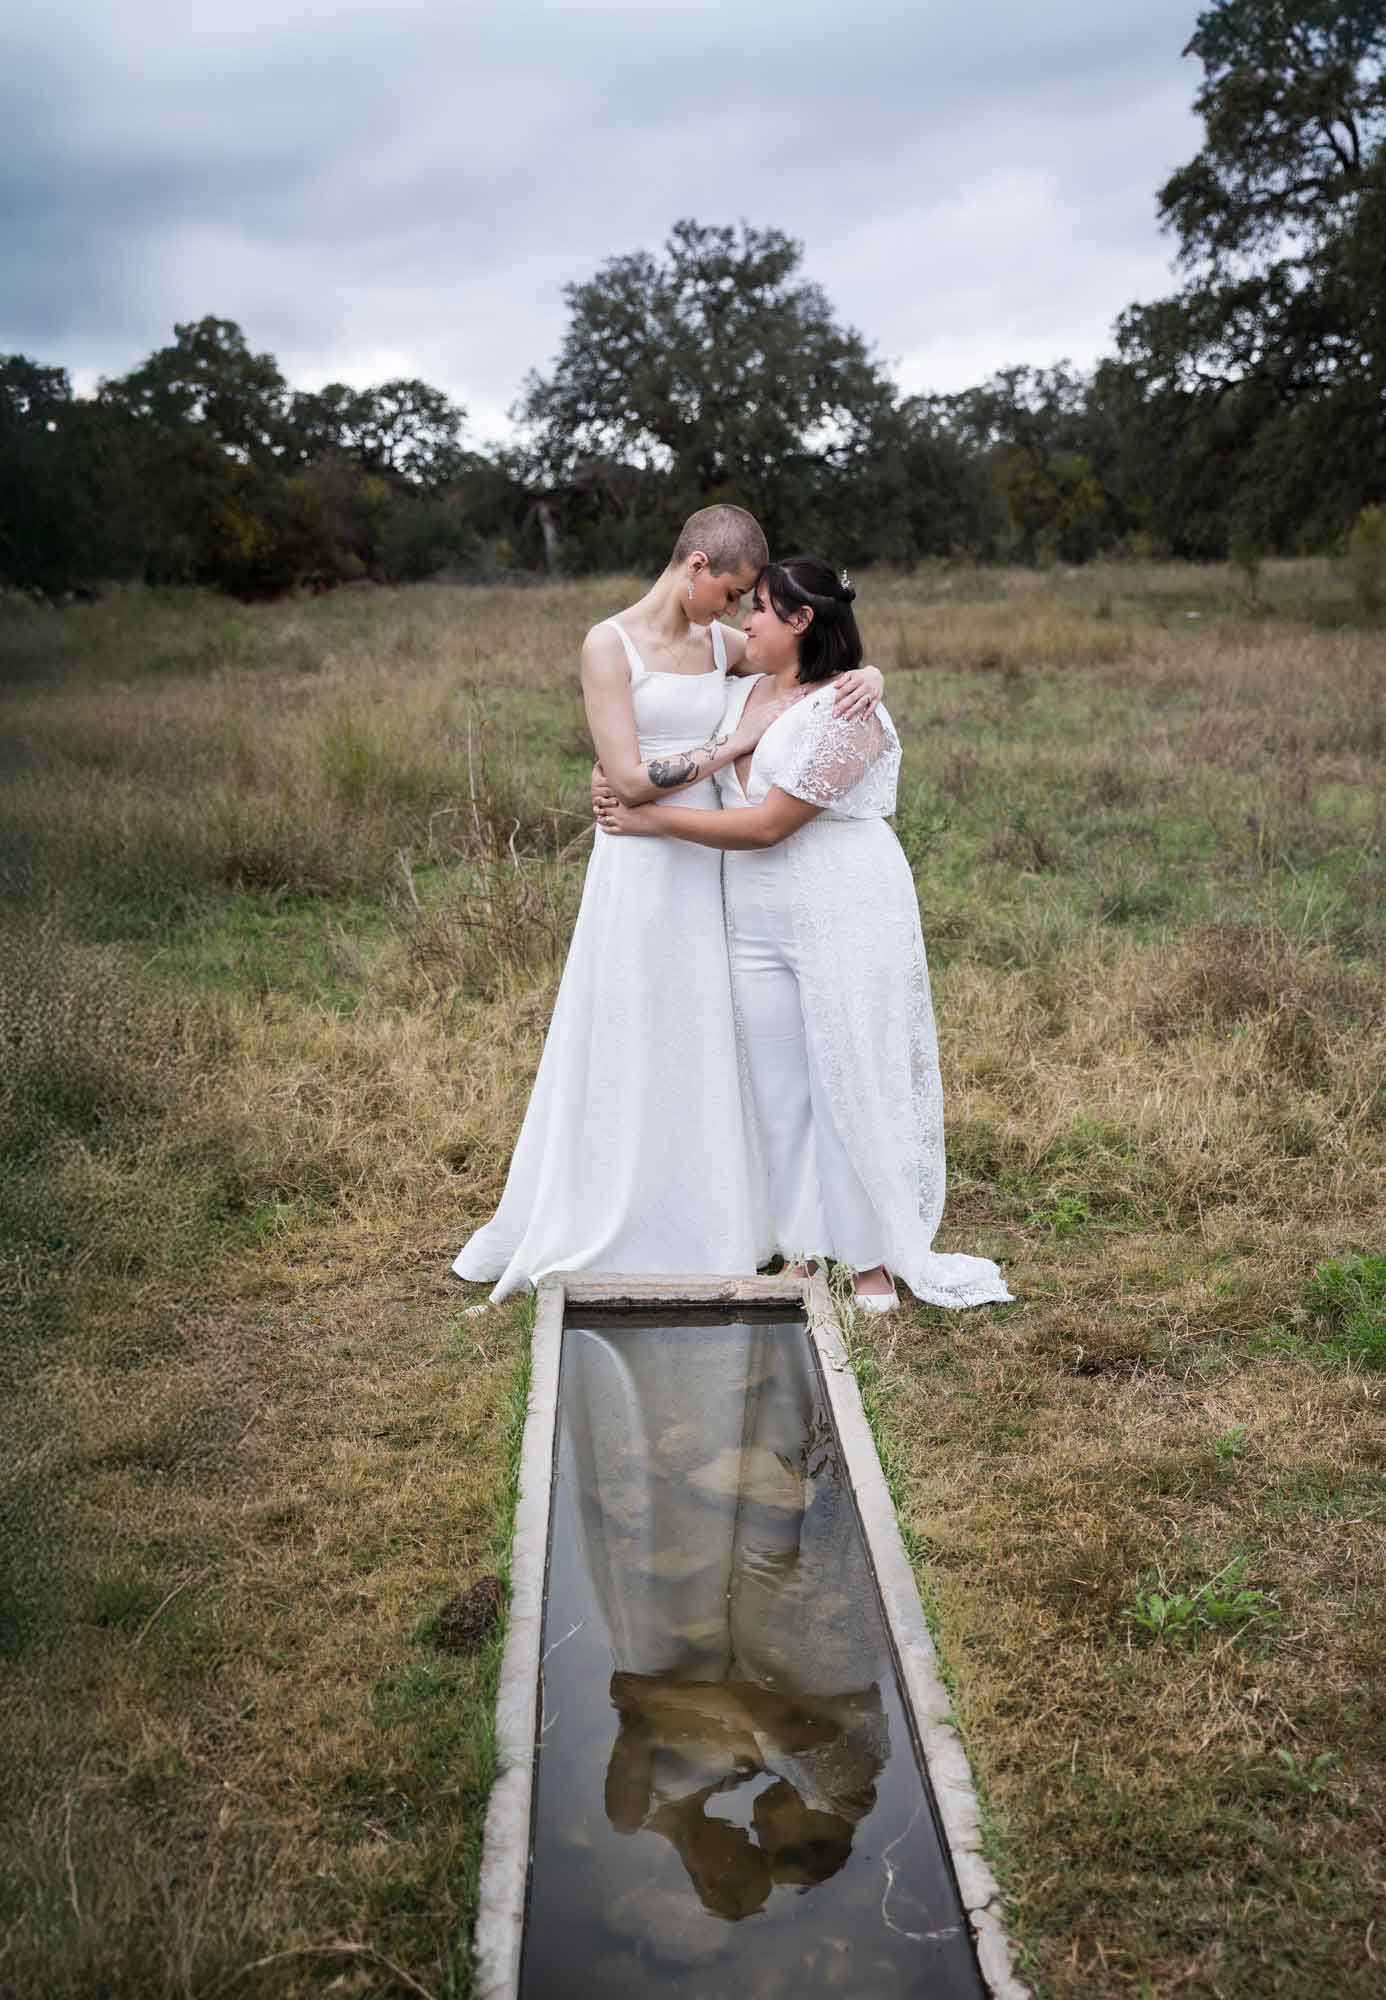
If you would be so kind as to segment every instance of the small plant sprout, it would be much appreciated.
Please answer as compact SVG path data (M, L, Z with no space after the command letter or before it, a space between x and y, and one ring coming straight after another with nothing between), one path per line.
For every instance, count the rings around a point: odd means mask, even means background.
M1163 1638L1180 1636L1190 1629L1196 1619L1196 1604L1194 1599L1186 1594L1167 1594L1151 1591L1138 1594L1132 1605L1124 1608L1120 1614L1121 1618L1137 1625L1154 1637Z
M1335 1772L1338 1762L1336 1753L1322 1751L1303 1763L1290 1749L1278 1745L1271 1753L1283 1772L1288 1790L1312 1796L1324 1791L1331 1776Z
M1264 1591L1246 1586L1244 1582L1245 1560L1238 1557L1218 1576L1206 1583L1196 1595L1203 1621L1212 1626L1221 1627L1274 1618L1278 1614Z
M1267 1593L1245 1584L1245 1557L1236 1557L1194 1593L1141 1592L1119 1615L1123 1621L1136 1625L1156 1639L1196 1636L1200 1630L1221 1630L1274 1620L1280 1614Z
M1327 1260L1316 1268L1305 1295L1309 1310L1331 1333L1320 1349L1327 1359L1357 1362L1371 1368L1386 1367L1386 1255L1366 1255Z
M1087 1226L1091 1218L1088 1206L1080 1196L1066 1195L1059 1198L1051 1208L1034 1210L1027 1218L1028 1225L1045 1227L1056 1241L1064 1241L1077 1234Z
M1214 1441L1214 1452L1218 1459L1224 1462L1234 1461L1242 1455L1247 1437L1247 1426L1238 1425L1225 1432Z

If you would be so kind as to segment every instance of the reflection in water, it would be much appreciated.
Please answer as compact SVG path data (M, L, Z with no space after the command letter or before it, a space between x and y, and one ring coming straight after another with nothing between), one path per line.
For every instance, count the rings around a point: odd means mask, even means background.
M710 1329L687 1333L680 1352L663 1343L659 1366L641 1371L639 1347L623 1339L575 1338L568 1357L566 1408L571 1412L587 1556L619 1661L610 1694L621 1720L605 1787L608 1817L619 1832L649 1828L670 1839L707 1909L737 1919L763 1907L775 1882L809 1885L837 1872L850 1852L853 1828L874 1804L874 1780L889 1750L877 1683L885 1667L868 1574L805 1344L762 1324L727 1342ZM733 1825L707 1805L768 1775L779 1782L754 1794L751 1828Z
M532 1890L522 1986L524 1996L728 1993L770 2000L777 1994L979 1993L953 1886L926 1811L868 1564L802 1328L745 1323L569 1330L565 1333Z
M875 1804L874 1778L883 1761L867 1738L884 1732L878 1692L873 1688L854 1714L848 1701L808 1705L795 1696L741 1681L714 1685L616 1673L610 1688L621 1722L607 1775L605 1802L609 1822L620 1833L654 1830L669 1839L705 1907L722 1918L737 1919L762 1909L774 1884L811 1886L838 1872L851 1852L853 1827ZM836 1790L831 1807L811 1806L789 1776L809 1751L830 1753L840 1766L859 1765L859 1781L852 1791ZM775 1781L754 1793L750 1832L706 1811L711 1800L768 1775Z

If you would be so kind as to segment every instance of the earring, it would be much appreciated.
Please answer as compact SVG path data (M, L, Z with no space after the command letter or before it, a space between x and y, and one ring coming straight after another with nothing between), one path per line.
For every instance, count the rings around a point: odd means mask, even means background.
M690 602L692 601L694 593L694 586L690 579L687 586L687 595Z

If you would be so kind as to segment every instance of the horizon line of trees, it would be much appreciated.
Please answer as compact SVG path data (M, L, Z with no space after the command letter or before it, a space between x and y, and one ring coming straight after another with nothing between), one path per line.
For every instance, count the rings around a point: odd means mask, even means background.
M946 556L1073 564L1112 550L1205 559L1339 548L1362 511L1386 501L1386 0L1213 0L1185 51L1199 59L1203 147L1157 194L1160 217L1177 239L1178 292L1120 315L1113 352L1094 369L1011 367L961 394L903 396L863 340L801 274L802 246L778 230L677 222L661 252L617 256L565 292L569 325L552 370L526 378L514 444L483 453L465 445L466 411L422 380L297 392L233 322L212 317L176 326L174 341L88 398L74 397L66 372L19 355L0 358L0 582L54 595L112 578L209 583L248 598L303 584L657 567L686 513L714 499L734 499L759 514L773 547L814 546L849 564Z

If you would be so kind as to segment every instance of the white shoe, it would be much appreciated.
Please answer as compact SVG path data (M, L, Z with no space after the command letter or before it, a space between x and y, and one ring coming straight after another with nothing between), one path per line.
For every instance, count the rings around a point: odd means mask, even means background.
M878 1315L883 1315L898 1309L899 1305L898 1295L893 1291L886 1295L873 1295L858 1292L854 1294L856 1306Z

